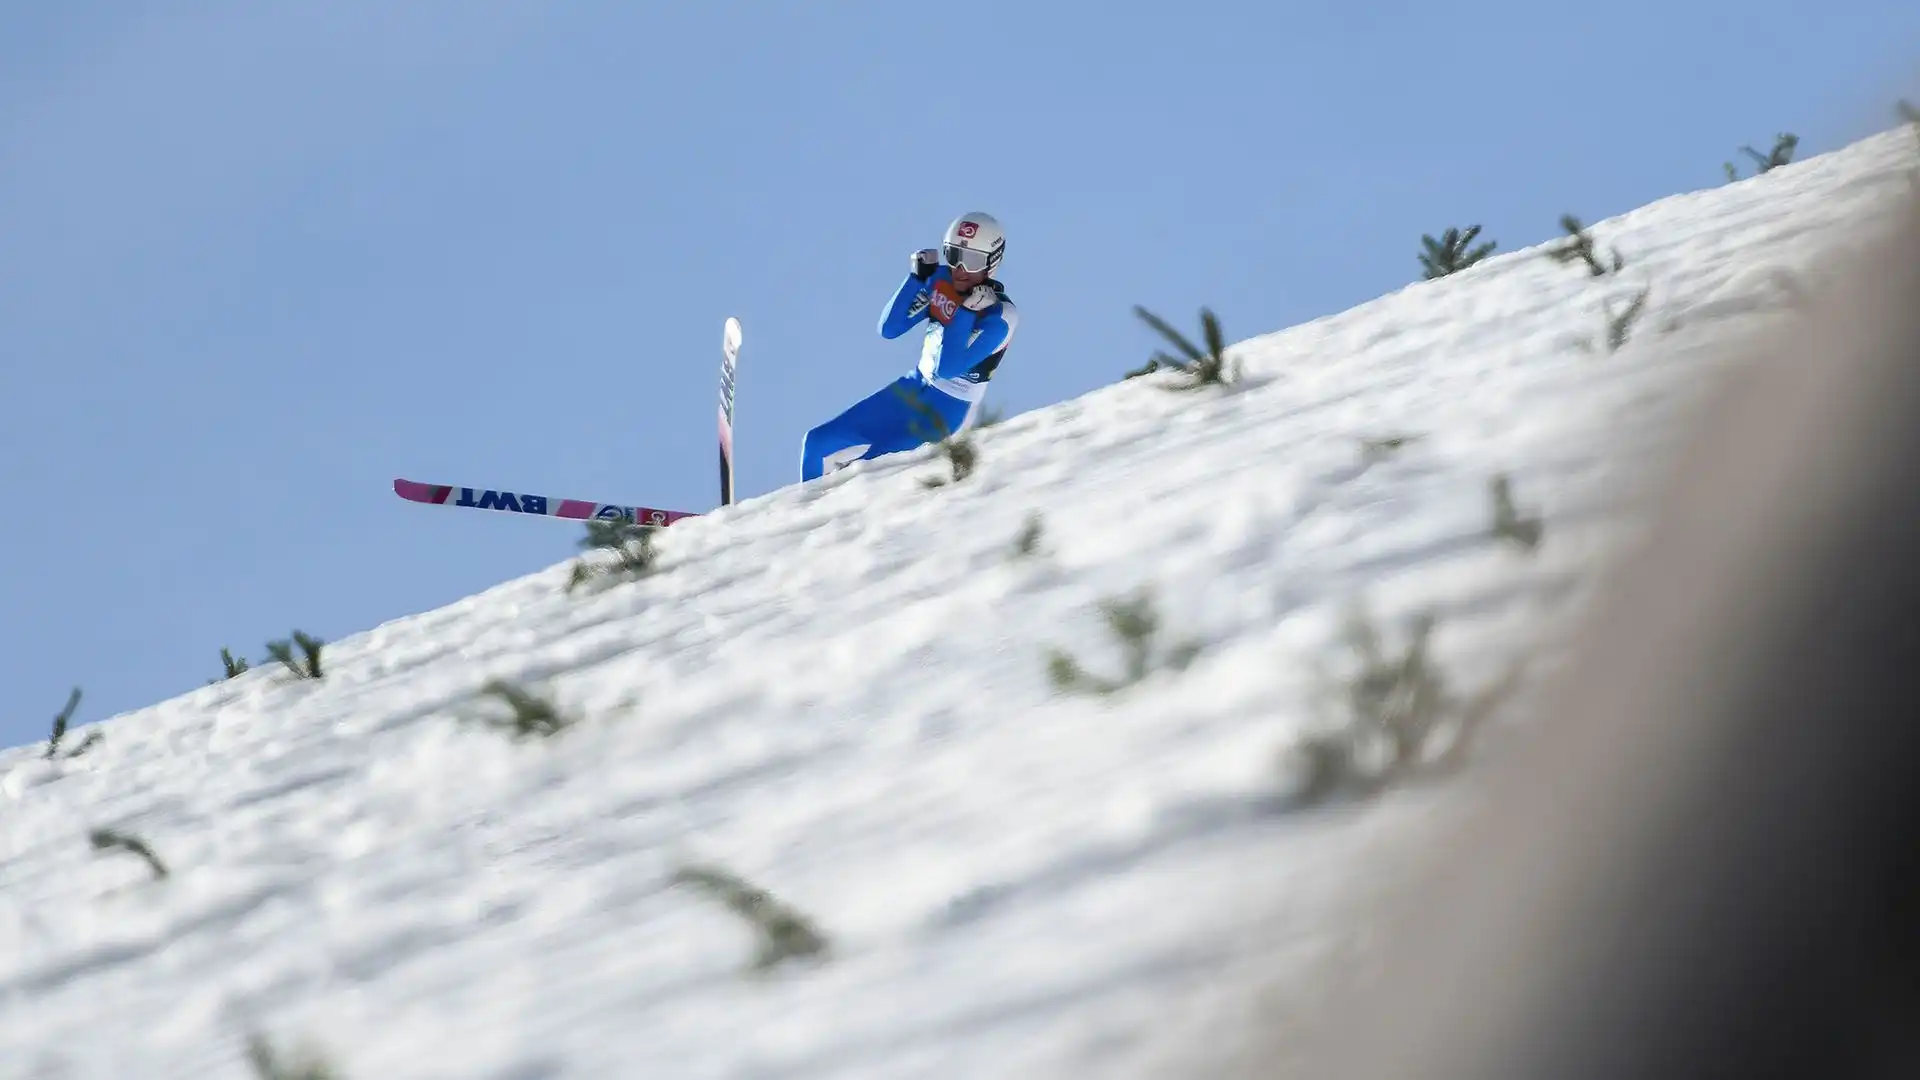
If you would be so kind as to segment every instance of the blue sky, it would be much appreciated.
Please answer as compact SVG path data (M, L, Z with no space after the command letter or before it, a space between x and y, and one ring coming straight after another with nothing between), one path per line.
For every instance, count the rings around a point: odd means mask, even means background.
M912 251L969 208L994 212L1010 233L1003 277L1024 319L989 400L1017 413L1110 383L1156 347L1129 307L1140 302L1186 326L1205 303L1241 338L1335 312L1410 283L1420 234L1476 221L1507 250L1550 238L1563 211L1595 221L1671 193L1720 184L1721 163L1790 129L1811 155L1889 126L1893 99L1916 93L1920 5L1864 0L1808 10L1799 0L1583 5L1509 2L1288 4L513 3L362 0L81 4L0 0L0 484L0 744L40 740L72 685L84 688L81 723L158 702L214 678L222 645L255 660L295 627L331 640L450 602L573 555L576 525L416 507L390 494L394 476L703 510L715 503L713 407L719 326L732 313L746 325L739 394L739 487L747 498L794 481L803 431L911 367L915 344L878 340L873 324Z

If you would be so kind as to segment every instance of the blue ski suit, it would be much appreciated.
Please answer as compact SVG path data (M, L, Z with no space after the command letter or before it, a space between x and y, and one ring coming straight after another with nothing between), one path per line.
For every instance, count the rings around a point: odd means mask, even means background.
M928 324L916 373L900 378L805 434L802 450L802 481L811 480L858 460L911 449L965 429L972 423L989 381L1002 358L1017 326L1018 313L999 282L989 280L998 302L977 312L963 305L949 268L941 265L924 279L909 273L883 311L878 329L884 339L899 338L924 319Z

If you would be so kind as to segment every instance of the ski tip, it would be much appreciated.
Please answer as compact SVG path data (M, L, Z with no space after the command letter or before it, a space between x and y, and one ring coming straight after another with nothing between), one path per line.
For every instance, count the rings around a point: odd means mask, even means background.
M440 503L445 501L451 490L450 486L427 484L409 480L396 478L392 483L395 494L406 500L424 503Z
M730 355L738 351L743 338L743 333L741 324L737 317L729 316L725 322L723 332L723 349Z

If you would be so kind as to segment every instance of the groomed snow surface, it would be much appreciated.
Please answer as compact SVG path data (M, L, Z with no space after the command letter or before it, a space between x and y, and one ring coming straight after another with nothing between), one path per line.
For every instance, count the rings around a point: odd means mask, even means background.
M1434 611L1436 655L1457 687L1484 684L1522 651L1548 659L1610 548L1633 535L1632 495L1727 363L1714 344L1784 317L1795 290L1819 288L1818 257L1851 244L1908 188L1914 137L1899 130L1736 184L1667 199L1590 229L1627 267L1601 279L1526 250L1231 349L1246 371L1236 392L1175 393L1132 379L981 432L976 475L938 490L921 485L946 467L928 451L898 455L674 526L660 535L663 570L644 580L566 594L567 563L326 646L317 683L269 667L94 726L106 737L82 757L47 761L38 745L0 753L0 1076L59 1078L242 1078L246 1034L321 1050L345 1078L1024 1077L1171 1075L1217 1008L1258 987L1311 999L1310 959L1336 946L1352 898L1379 886L1473 777L1289 812L1275 755L1297 734L1330 721L1314 700L1349 604L1362 601L1387 628ZM1100 673L1121 663L1098 603L1150 587L1169 637L1202 643L1197 661L1108 698L1054 692L1044 658L1057 645ZM671 875L691 861L724 867L804 912L831 941L828 956L753 974L749 924ZM498 677L547 695L578 724L550 739L514 740L483 721L507 712L476 691ZM1520 508L1545 517L1546 542L1533 554L1490 536L1487 483L1509 472ZM100 826L142 837L172 872L158 881L138 857L89 846ZM1605 320L1645 285L1653 291L1629 343L1610 354ZM1386 460L1363 460L1362 438L1422 435ZM1030 512L1045 529L1035 557L1009 555Z

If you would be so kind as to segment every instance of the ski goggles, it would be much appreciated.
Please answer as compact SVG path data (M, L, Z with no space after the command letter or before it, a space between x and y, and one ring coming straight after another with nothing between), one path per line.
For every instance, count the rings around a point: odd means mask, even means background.
M988 270L992 258L989 253L951 244L943 245L943 257L948 266L965 270L971 273L982 273Z

